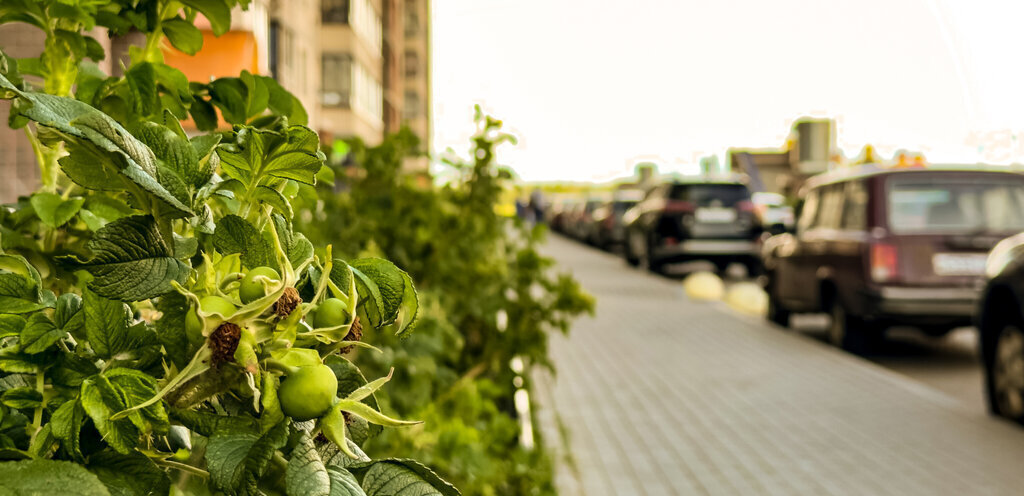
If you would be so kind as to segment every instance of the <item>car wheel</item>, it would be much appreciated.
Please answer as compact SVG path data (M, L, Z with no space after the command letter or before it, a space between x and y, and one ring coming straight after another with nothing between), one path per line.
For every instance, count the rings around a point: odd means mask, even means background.
M640 264L640 260L633 248L635 242L634 239L635 235L633 231L629 231L626 237L626 241L624 244L624 258L628 265L635 267Z
M986 362L986 376L989 388L991 406L996 414L1020 423L1024 423L1024 331L1016 324L1007 324L999 333L995 341L995 348L991 361Z
M778 298L777 293L774 288L774 284L770 282L773 278L769 275L769 283L767 289L768 302L766 316L769 321L784 328L790 327L791 314L789 310L785 308Z
M831 320L828 330L828 339L831 344L844 350L856 354L863 354L869 350L869 337L863 321L858 317L851 315L837 297L832 300L830 311Z
M653 243L649 237L645 240L644 247L644 252L642 261L642 265L649 271L657 274L661 274L663 269L663 264L658 261L654 256L652 247Z

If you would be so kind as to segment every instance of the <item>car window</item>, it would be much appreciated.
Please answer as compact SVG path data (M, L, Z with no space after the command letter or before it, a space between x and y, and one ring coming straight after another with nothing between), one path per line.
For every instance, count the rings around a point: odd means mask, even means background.
M840 227L845 230L864 230L867 226L867 212L868 194L864 182L855 180L845 184L845 199L843 208L842 221Z
M843 207L843 184L833 184L822 187L822 194L820 212L816 218L812 228L838 229L840 224L840 220Z
M673 186L669 194L671 199L691 202L700 208L717 204L723 207L731 207L742 201L750 200L751 194L748 188L742 184L725 183L727 184L678 184Z
M818 213L818 203L820 190L816 189L807 193L802 206L799 219L797 225L798 232L803 232L811 228Z
M914 177L893 177L888 182L888 218L890 231L899 234L926 233L1010 233L1024 230L1024 178L1007 174L1005 178L994 178L990 175L973 179L937 177L933 176L921 177L915 173Z

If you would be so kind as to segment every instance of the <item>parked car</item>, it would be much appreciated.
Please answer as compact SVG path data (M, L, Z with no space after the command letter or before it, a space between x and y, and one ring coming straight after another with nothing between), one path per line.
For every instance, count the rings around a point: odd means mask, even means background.
M938 337L957 327L971 324L987 253L999 240L1024 229L1024 175L1009 172L966 168L883 169L868 165L815 176L806 183L795 233L775 236L766 241L763 248L768 298L768 320L787 327L792 312L829 312L833 318L828 334L830 342L850 351L863 352L892 325L912 325Z
M644 192L634 189L616 192L615 199L606 203L595 210L592 216L593 221L592 236L589 241L596 246L605 249L612 249L620 246L624 243L626 230L622 220L624 213L641 201Z
M985 379L985 391L990 412L1024 424L1024 232L1006 239L997 244L988 256L985 267L986 279L979 302L976 321Z
M548 222L551 229L562 234L567 234L568 226L568 222L571 216L575 206L579 201L573 198L563 197L559 201L555 202L549 210Z
M643 264L653 271L660 271L665 264L693 260L709 260L722 272L733 262L743 263L752 274L759 271L758 241L763 229L754 211L750 190L738 176L720 177L699 176L672 180L652 189L645 198L623 216L627 239L624 256L627 262L633 265Z
M782 194L767 192L756 192L751 195L753 203L765 230L774 234L779 234L793 230L795 222L794 210L791 206L786 204L785 198Z
M607 199L597 196L590 196L584 201L576 205L567 222L567 230L570 236L580 241L588 241L592 239L592 234L594 229L593 222L593 214Z

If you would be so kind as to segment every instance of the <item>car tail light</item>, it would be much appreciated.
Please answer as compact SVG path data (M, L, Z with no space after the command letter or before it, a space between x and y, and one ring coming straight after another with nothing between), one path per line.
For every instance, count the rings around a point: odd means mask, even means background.
M755 207L754 203L748 200L742 200L736 204L736 208L741 211L746 212L755 212Z
M693 203L686 201L673 200L667 202L664 208L665 212L677 213L680 212L692 212L695 210L695 206Z
M896 278L898 271L898 251L896 246L888 243L873 243L870 249L871 278L876 282L885 282L890 281Z

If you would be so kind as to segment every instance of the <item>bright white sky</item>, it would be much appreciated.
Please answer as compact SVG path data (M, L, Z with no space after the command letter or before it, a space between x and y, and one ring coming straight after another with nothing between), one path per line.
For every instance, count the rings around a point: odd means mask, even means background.
M857 155L864 144L871 143L888 159L898 148L924 152L931 162L1024 161L1024 101L1024 3L1007 0L630 0L433 0L433 71L434 151L450 148L465 156L472 130L472 105L478 102L521 139L517 146L504 145L498 158L526 180L605 180L630 174L636 161L655 158L663 171L688 167L704 155L723 155L727 147L781 147L794 120L800 116L833 117L838 121L838 143L848 157Z

